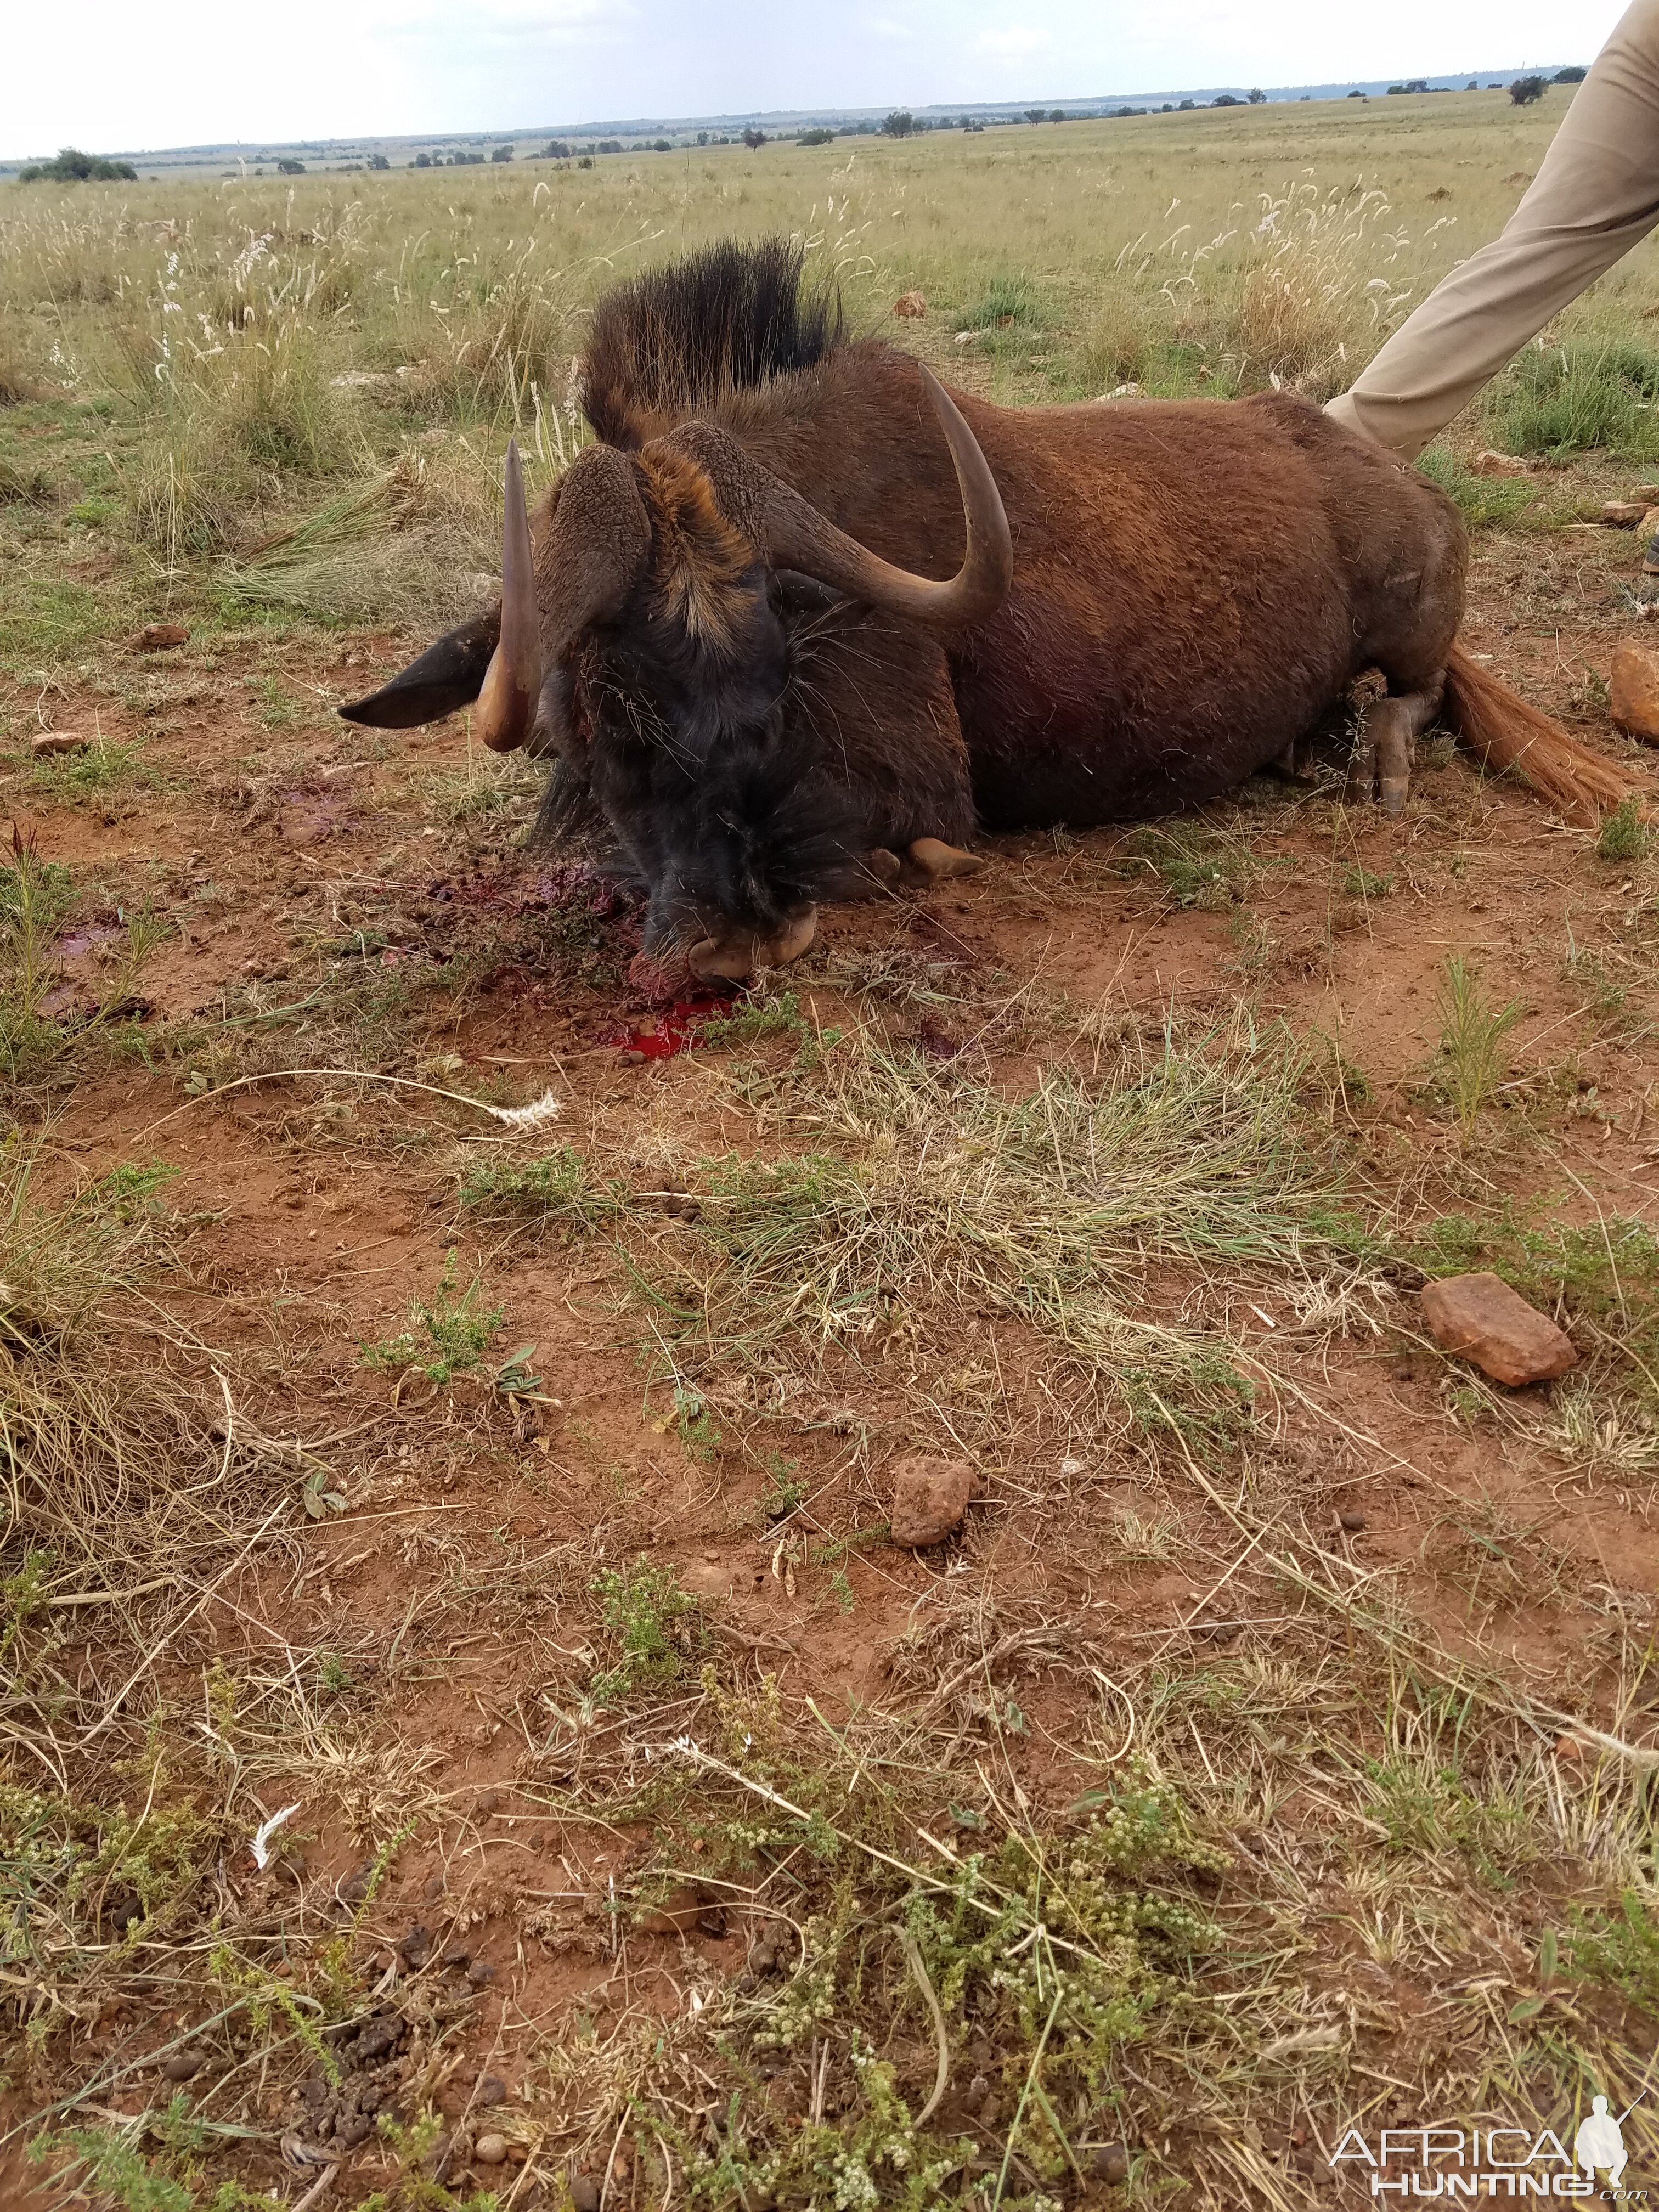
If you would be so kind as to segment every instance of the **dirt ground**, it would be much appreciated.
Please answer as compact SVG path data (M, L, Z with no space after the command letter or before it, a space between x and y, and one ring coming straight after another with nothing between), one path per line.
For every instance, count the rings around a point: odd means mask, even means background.
M651 1812L583 1809L584 1760L665 1759L688 1720L669 1698L630 1740L627 1704L571 1722L571 1687L606 1650L586 1590L608 1565L643 1560L691 1595L723 1678L841 1731L875 1712L949 1717L957 1658L922 1633L947 1613L990 1686L993 1650L1022 1717L975 1753L985 1800L1056 1810L1077 1797L1103 1681L1275 1663L1318 1606L1290 1571L1334 1577L1353 1605L1385 1589L1397 1623L1508 1686L1540 1761L1576 1784L1603 1764L1584 1726L1645 1746L1655 1721L1644 1667L1659 1569L1653 1480L1643 1443L1640 1389L1606 1363L1619 1324L1559 1304L1596 1379L1590 1449L1560 1443L1563 1383L1504 1396L1426 1341L1404 1251L1436 1220L1650 1224L1659 1157L1654 873L1430 742L1400 820L1266 779L1200 819L1143 831L987 840L984 872L940 893L827 913L812 952L752 998L669 1013L628 981L637 921L572 864L520 849L535 779L479 760L462 724L367 738L327 713L408 657L407 636L295 641L194 641L138 662L166 707L163 730L106 694L57 700L56 725L143 746L142 775L62 789L15 756L6 803L38 858L70 870L77 895L55 952L47 1017L68 1025L97 1008L137 904L167 925L118 1017L126 1040L36 1091L37 1194L56 1202L130 1163L165 1162L173 1266L145 1291L167 1318L161 1353L230 1452L259 1439L259 1502L131 1695L213 1726L212 1670L267 1685L321 1668L337 1688L329 1723L258 1723L257 1807L290 1812L265 1871L227 1830L198 1926L258 1922L269 1974L297 1988L344 1918L368 1990L415 1990L421 2006L386 2037L384 2106L429 2054L423 2094L464 2155L433 2172L513 2203L646 2203L625 2103L599 2140L548 2055L603 2044L607 2018L684 2017L693 1997L753 1976L754 1919L733 1891L685 1879L621 1921L616 1895L651 1855ZM1302 1041L1330 1086L1322 1136L1334 1181L1395 1234L1395 1257L1361 1261L1335 1318L1311 1310L1294 1269L1210 1285L1189 1260L1153 1258L1146 1292L1163 1315L1201 1314L1258 1384L1246 1456L1069 1437L1067 1407L1021 1398L1036 1340L1006 1310L957 1310L961 1370L1000 1378L1006 1448L911 1386L927 1358L898 1301L805 1376L676 1395L663 1312L619 1264L616 1239L489 1219L457 1197L470 1172L567 1145L629 1183L631 1225L672 1237L705 1201L687 1163L752 1155L811 1121L811 1056L853 1032L1017 1098L1095 1073L1131 1039L1225 1032L1240 1022ZM1593 528L1478 539L1468 646L1589 742L1632 760L1602 703L1613 646L1638 626L1635 538ZM1403 2086L1430 2078L1448 1982L1496 1989L1499 2013L1528 1987L1514 1927L1455 1900L1446 1967L1367 1942L1363 1884L1314 1890L1320 1932L1295 1984L1310 2020L1343 2019L1348 2062ZM208 2173L311 2204L307 2121L335 2098L333 2203L356 2203L404 2169L371 2118L353 2142L337 2087L280 2059L251 2075L228 2045L191 2079ZM113 2127L157 2107L157 2069L207 2014L143 1977L46 2017L10 2079L20 2119L74 2099ZM1494 1098L1466 1132L1437 1087L1449 956L1467 961L1493 1006L1520 1000ZM1296 2201L1328 2191L1335 2118L1377 2093L1353 2075L1297 2084L1255 2154ZM927 1553L885 1540L893 1463L917 1450L972 1460L977 1487L961 1534ZM364 1352L396 1338L447 1272L493 1311L484 1355L441 1382ZM1342 1826L1307 1767L1231 1825L1246 1861ZM60 1618L59 1674L108 1686L97 1608ZM1153 2193L1192 2163L1168 2117L1124 2154ZM905 2084L932 2080L933 2039L920 2013L887 2051ZM1627 1988L1574 2001L1641 2055ZM557 1117L517 1133L467 1100L520 1106L549 1096ZM1075 2201L1107 2201L1122 2173L1098 2162L1064 2185ZM1587 465L1571 482L1589 508L1623 483ZM273 731L271 685L303 708ZM507 2149L477 2164L486 2112Z

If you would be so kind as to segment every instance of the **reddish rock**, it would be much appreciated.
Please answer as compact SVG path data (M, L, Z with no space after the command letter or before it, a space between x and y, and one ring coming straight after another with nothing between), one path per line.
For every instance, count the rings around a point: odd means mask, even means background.
M1530 472L1528 464L1523 458L1504 454L1488 448L1478 453L1471 465L1471 473L1487 477L1525 475Z
M960 1525L972 1491L974 1474L966 1462L915 1455L896 1464L890 1524L893 1543L905 1548L927 1548L942 1541Z
M83 735L65 732L53 731L39 733L31 740L31 752L33 757L40 757L80 753L89 750L90 740Z
M1558 1376L1577 1364L1578 1355L1567 1335L1492 1272L1479 1272L1431 1282L1421 1293L1421 1309L1429 1330L1443 1350L1467 1357L1493 1379L1515 1388Z
M1609 705L1613 720L1629 733L1650 743L1659 743L1659 652L1626 639L1615 648L1611 665L1609 685Z
M926 296L919 290L910 290L896 300L892 311L893 316L902 319L919 319L924 317L927 312Z
M149 653L173 648L188 641L191 633L187 627L178 623L161 623L149 626L129 641L129 650L137 653Z
M1644 519L1651 503L1637 500L1609 501L1603 505L1601 520L1605 526L1620 529L1634 529Z

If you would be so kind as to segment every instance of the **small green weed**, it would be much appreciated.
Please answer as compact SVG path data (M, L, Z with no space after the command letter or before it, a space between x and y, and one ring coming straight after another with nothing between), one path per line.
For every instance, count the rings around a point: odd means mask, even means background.
M1659 1925L1649 1900L1632 1889L1624 1893L1617 1916L1573 1905L1568 1944L1571 1964L1584 1978L1605 1983L1649 2012L1659 2012Z
M450 1248L434 1303L411 1308L409 1326L396 1336L360 1347L364 1364L380 1371L400 1374L413 1370L441 1388L457 1374L475 1371L502 1316L502 1308L483 1306L482 1279L477 1273L457 1297L459 1255Z
M1379 900L1392 894L1395 884L1394 874L1376 874L1357 864L1347 868L1344 875L1343 888L1348 896L1367 902Z
M613 1663L593 1676L590 1689L596 1704L609 1704L641 1689L673 1680L697 1644L695 1630L696 1601L681 1589L672 1568L653 1565L641 1556L632 1566L603 1570L589 1585L600 1601L603 1623L617 1652Z
M1600 860L1621 863L1639 861L1646 855L1650 836L1644 823L1640 804L1633 795L1622 800L1603 820L1597 840L1596 851Z
M1503 1041L1522 1017L1525 1010L1520 1000L1508 1001L1501 1009L1492 1009L1479 978L1459 955L1449 957L1441 990L1442 1029L1439 1047L1448 1097L1466 1137L1471 1134L1480 1110L1496 1094L1507 1065Z
M1133 833L1125 846L1137 864L1122 872L1133 875L1144 866L1157 876L1176 907L1222 912L1243 900L1260 871L1247 850L1203 826L1180 826L1173 830L1147 829Z
M486 1219L522 1223L540 1231L554 1231L562 1241L592 1234L622 1219L629 1210L626 1186L617 1182L601 1182L581 1152L566 1143L543 1158L522 1164L488 1160L474 1164L462 1176L459 1195L462 1206Z

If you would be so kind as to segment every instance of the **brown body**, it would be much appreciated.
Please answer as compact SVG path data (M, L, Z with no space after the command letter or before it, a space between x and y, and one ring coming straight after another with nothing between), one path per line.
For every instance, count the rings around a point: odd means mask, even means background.
M599 306L586 366L586 407L596 434L526 532L511 460L503 583L509 617L452 634L349 717L378 723L419 721L480 694L485 742L556 752L567 778L585 781L651 902L648 942L684 941L708 973L731 973L808 942L814 902L890 880L908 863L924 878L951 871L973 818L993 829L1135 818L1208 798L1293 750L1371 669L1388 684L1363 715L1350 789L1403 804L1412 738L1441 712L1496 765L1516 765L1581 817L1629 785L1457 653L1467 548L1457 510L1436 488L1297 397L1011 410L942 390L919 362L881 341L843 342L837 309L799 298L799 255L777 243L716 251L621 287Z
M1159 813L1233 786L1312 729L1358 674L1376 667L1400 693L1417 693L1443 671L1462 616L1465 538L1456 508L1431 484L1291 395L1267 394L1239 402L1133 402L1012 410L952 392L998 483L1013 542L1013 584L993 616L944 642L981 818L988 827L1095 822ZM914 359L879 342L844 347L813 368L697 410L846 533L896 566L929 574L952 570L963 556L962 502L944 441ZM646 451L677 428L663 410L641 409L612 421L613 435Z

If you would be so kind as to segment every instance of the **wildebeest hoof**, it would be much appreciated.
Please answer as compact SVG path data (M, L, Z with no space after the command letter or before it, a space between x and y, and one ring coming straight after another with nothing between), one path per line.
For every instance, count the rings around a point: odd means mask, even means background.
M1409 791L1409 778L1385 776L1380 780L1379 793L1382 807L1388 816L1398 816L1402 812Z
M800 957L808 948L816 934L817 908L808 908L803 915L790 921L778 935L769 939L750 931L733 931L719 939L712 936L690 947L688 957L693 971L705 981L739 981L760 968L784 967Z
M923 887L977 872L985 865L981 857L931 837L922 837L908 845L902 866L902 881L912 887Z

